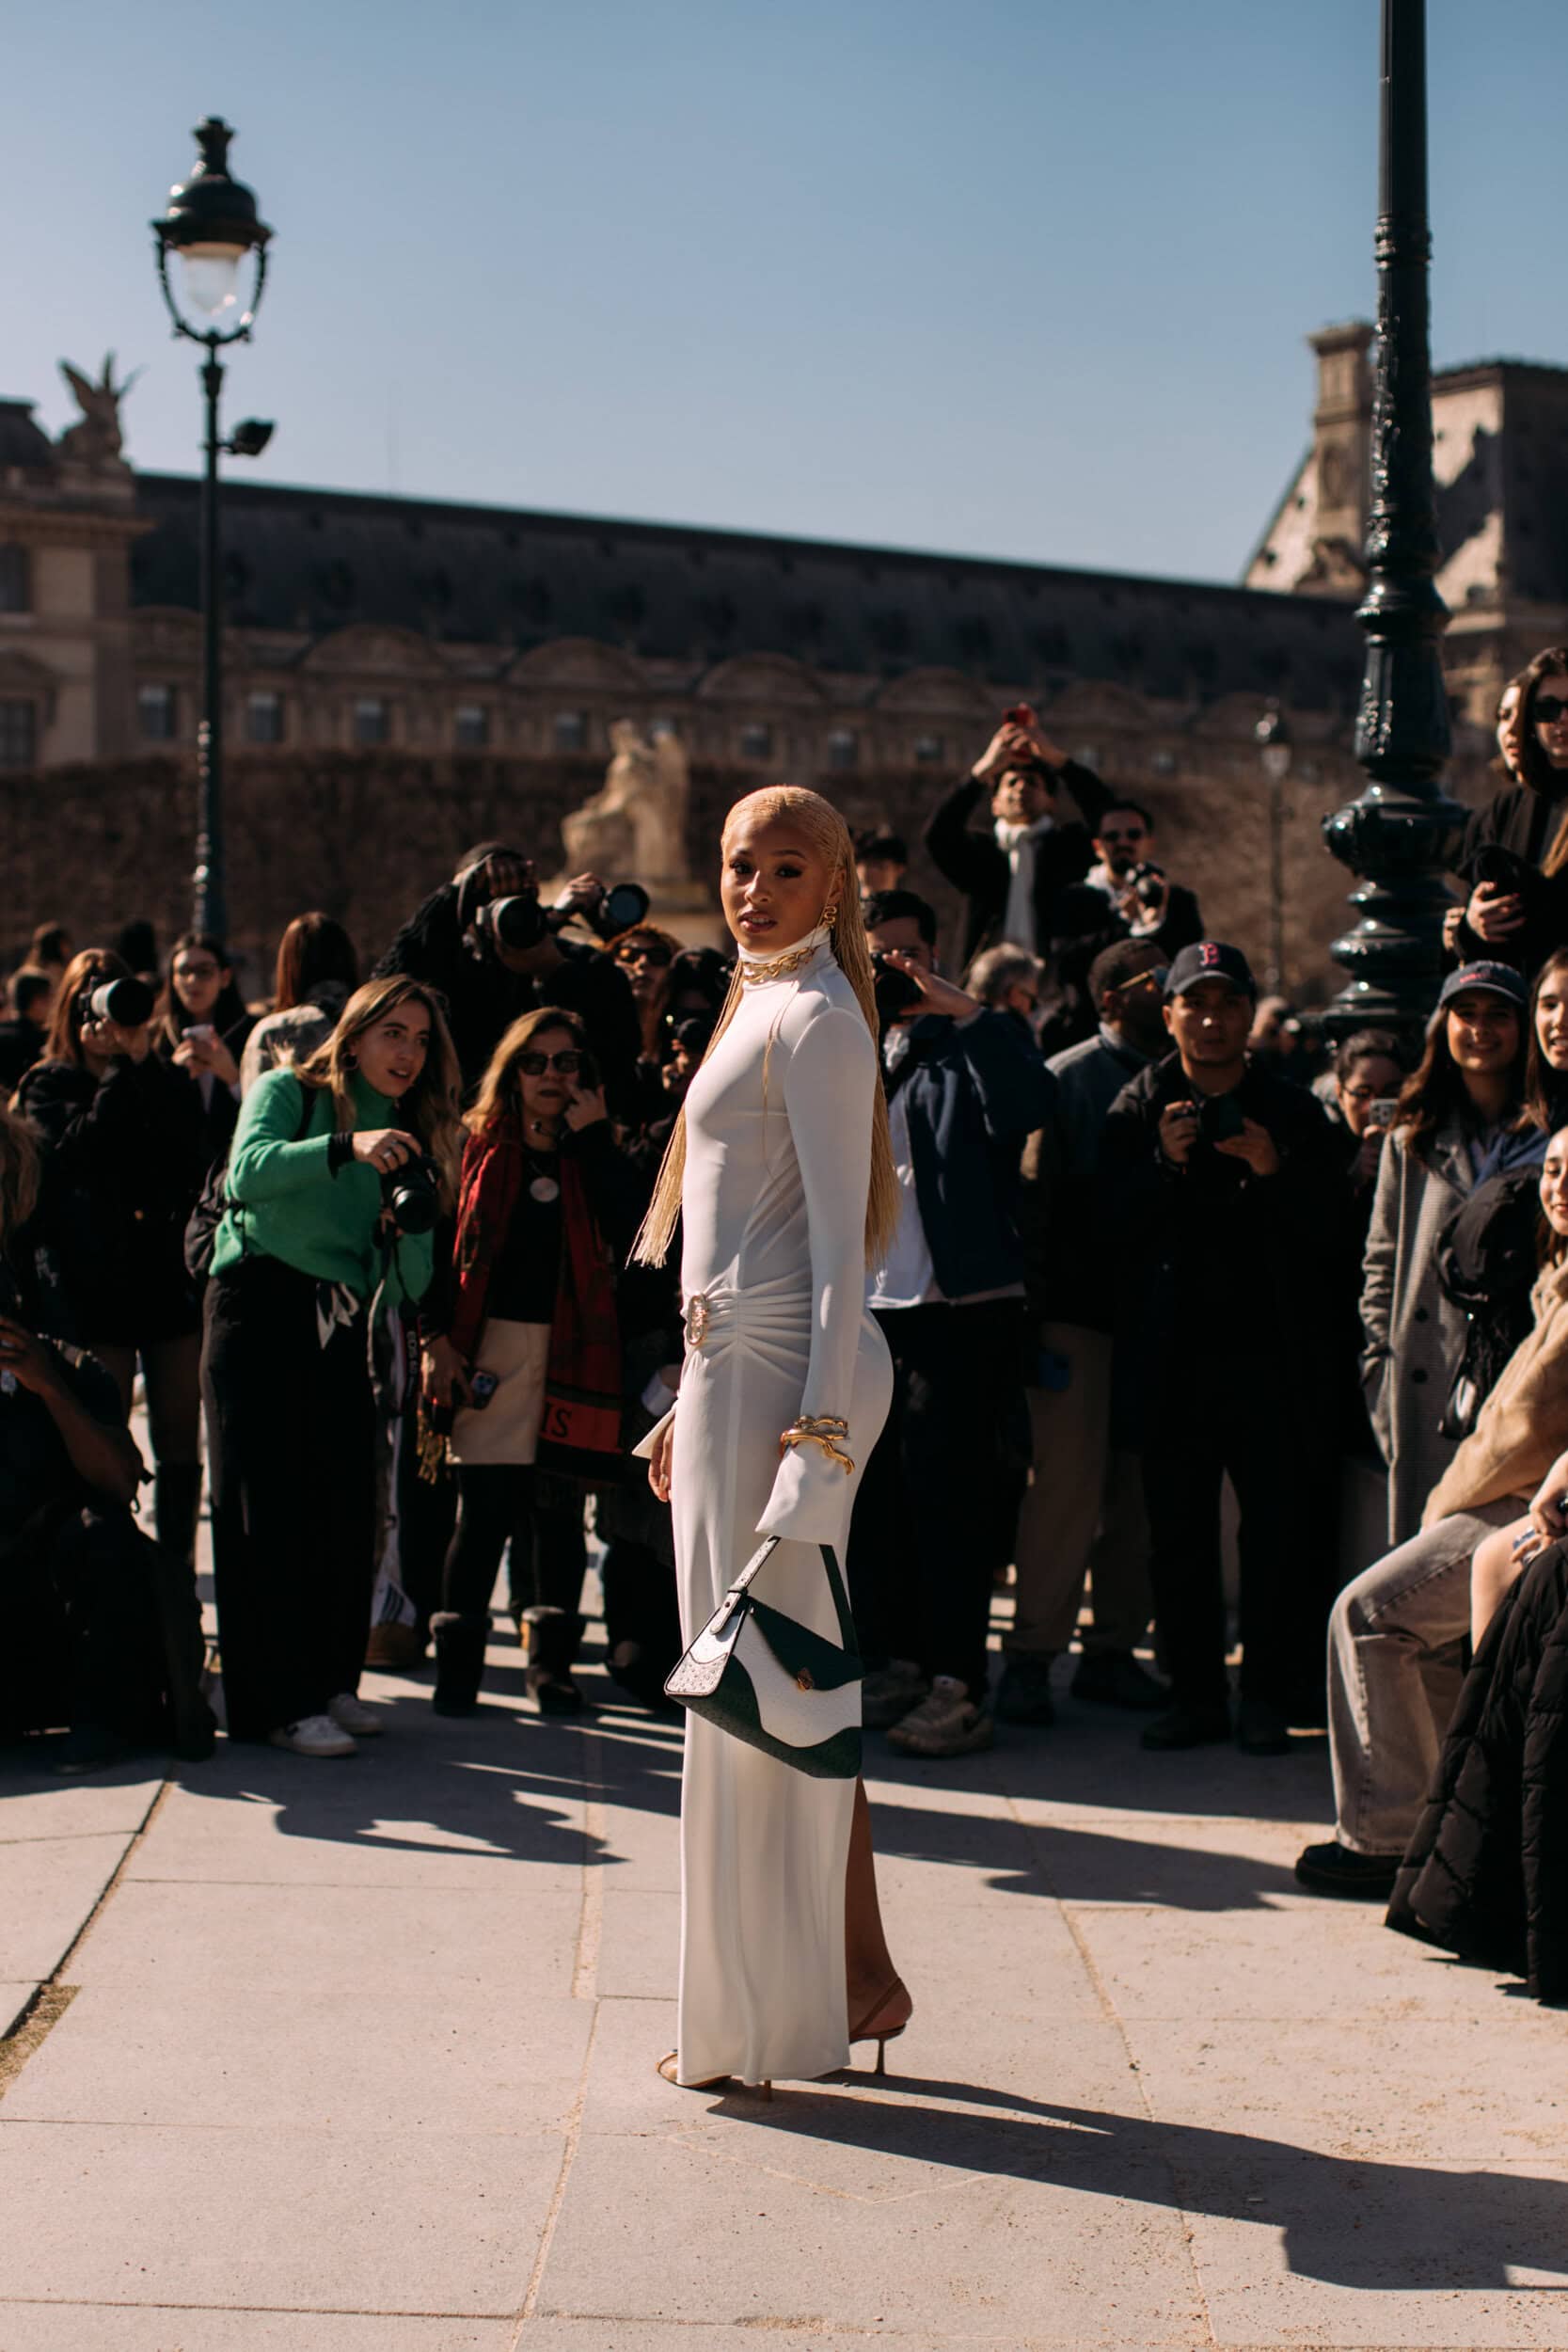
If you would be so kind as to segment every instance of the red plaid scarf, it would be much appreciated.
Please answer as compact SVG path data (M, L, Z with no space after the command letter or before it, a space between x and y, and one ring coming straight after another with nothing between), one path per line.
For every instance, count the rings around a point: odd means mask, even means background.
M557 1162L561 1186L562 1248L547 1359L544 1413L536 1460L540 1470L602 1484L620 1458L621 1359L613 1265L591 1210L581 1168L567 1149ZM526 1178L527 1157L515 1116L509 1111L467 1141L460 1176L455 1259L456 1299L449 1336L453 1346L471 1363L479 1346L490 1278L505 1240Z

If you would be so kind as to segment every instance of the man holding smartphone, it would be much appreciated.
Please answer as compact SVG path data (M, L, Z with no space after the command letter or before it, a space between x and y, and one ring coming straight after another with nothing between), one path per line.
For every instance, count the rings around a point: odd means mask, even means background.
M1150 1749L1190 1748L1231 1736L1220 1534L1221 1486L1228 1474L1241 1507L1241 1697L1237 1743L1252 1754L1283 1753L1291 1725L1323 1721L1324 1633L1333 1587L1334 1200L1340 1181L1338 1143L1317 1099L1249 1062L1247 1044L1257 990L1244 956L1235 946L1206 939L1180 951L1164 980L1164 1025L1176 1050L1126 1085L1109 1112L1101 1158L1108 1214L1123 1246L1112 1415L1142 1448L1155 1608L1173 1703L1142 1735Z

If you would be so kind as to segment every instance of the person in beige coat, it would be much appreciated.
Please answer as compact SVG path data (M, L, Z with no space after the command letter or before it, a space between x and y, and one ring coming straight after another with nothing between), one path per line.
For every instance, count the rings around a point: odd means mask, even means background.
M1508 1362L1427 1502L1420 1531L1352 1582L1334 1605L1329 1640L1330 1724L1338 1818L1334 1840L1307 1848L1295 1866L1299 1881L1317 1889L1384 1899L1413 1830L1463 1677L1465 1638L1471 1629L1473 1559L1491 1605L1528 1553L1538 1506L1568 1444L1568 1126L1551 1136L1539 1181L1545 1260L1532 1293L1533 1327Z

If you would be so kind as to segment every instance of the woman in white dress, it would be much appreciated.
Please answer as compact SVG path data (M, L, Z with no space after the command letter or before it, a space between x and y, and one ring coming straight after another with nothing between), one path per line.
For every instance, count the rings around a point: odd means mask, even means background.
M864 1304L867 1263L879 1259L896 1217L896 1191L876 1058L873 981L847 828L832 806L808 790L784 786L752 793L731 809L723 834L721 905L739 951L736 977L667 1154L636 1254L659 1263L681 1218L687 1353L676 1405L643 1443L655 1492L673 1502L683 1637L692 1640L766 1534L784 1538L759 1579L759 1597L832 1640L840 1638L819 1547L843 1557L855 1493L891 1402L891 1359ZM677 2044L659 2071L685 2087L814 2078L846 2065L854 2040L885 2042L903 2030L912 2009L881 1935L865 1796L860 1783L806 1776L694 1716L687 1718L682 1815L683 1906Z

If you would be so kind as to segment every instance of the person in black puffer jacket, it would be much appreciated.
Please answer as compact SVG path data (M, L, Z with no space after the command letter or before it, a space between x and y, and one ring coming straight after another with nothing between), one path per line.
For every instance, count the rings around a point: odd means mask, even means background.
M1386 1921L1389 1927L1453 1951L1465 1960L1525 1978L1531 1994L1545 2004L1568 2003L1568 1544L1558 1540L1538 1555L1495 1613L1466 1678L1429 1799L1398 1873ZM1563 1465L1558 1464L1542 1488L1561 1488Z
M128 1415L138 1358L144 1374L155 1467L155 1514L159 1542L179 1559L193 1562L201 1482L199 1411L199 1299L183 1262L183 1232L207 1170L201 1095L187 1076L151 1052L151 1023L132 1029L93 1017L89 999L104 981L131 977L122 960L105 949L87 949L73 960L61 985L43 1058L25 1075L15 1100L45 1144L41 1222L55 1251L77 1337L115 1378Z

